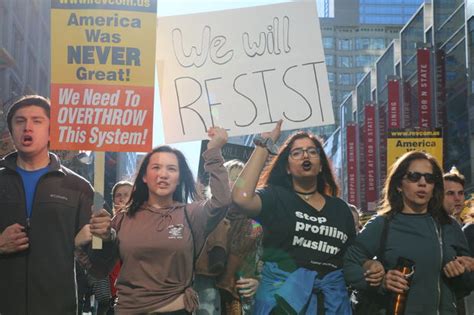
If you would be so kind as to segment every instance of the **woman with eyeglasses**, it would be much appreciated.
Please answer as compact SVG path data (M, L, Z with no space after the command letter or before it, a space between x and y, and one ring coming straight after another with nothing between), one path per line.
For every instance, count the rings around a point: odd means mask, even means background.
M339 192L327 157L318 138L308 132L298 132L290 136L272 159L269 165L263 170L270 153L276 153L274 144L279 138L282 124L280 120L271 132L264 133L255 140L256 148L236 182L232 191L233 202L246 214L260 222L263 228L263 258L264 263L261 282L255 298L254 314L351 314L349 298L342 272L342 257L347 247L355 237L355 230L353 218L347 203L336 197Z
M443 199L444 193L442 171L436 159L425 152L413 151L402 155L392 166L385 182L382 201L377 216L370 220L347 251L344 258L344 272L347 283L357 290L367 290L371 286L365 279L366 275L362 266L376 256L387 272L378 284L372 284L380 295L378 300L398 294L406 295L404 314L456 314L456 296L468 293L472 277L464 256L469 256L468 246L460 227L443 209ZM409 259L414 266L408 276L396 268L397 262Z

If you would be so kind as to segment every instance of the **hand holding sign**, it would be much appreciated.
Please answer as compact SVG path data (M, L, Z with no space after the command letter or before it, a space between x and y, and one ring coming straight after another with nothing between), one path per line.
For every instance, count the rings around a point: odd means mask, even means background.
M110 240L110 231L111 217L109 213L104 209L104 201L103 197L100 193L96 192L94 194L94 202L92 208L92 216L90 222L90 232L93 236L92 241L92 249L102 249L102 240Z
M265 132L260 135L264 138L270 138L272 139L274 143L276 143L280 137L281 133L281 127L283 122L284 121L280 119L275 126L273 130L269 132Z
M228 135L226 130L224 128L218 127L210 127L208 130L208 135L211 140L209 142L207 146L208 149L215 148L222 148L227 142Z

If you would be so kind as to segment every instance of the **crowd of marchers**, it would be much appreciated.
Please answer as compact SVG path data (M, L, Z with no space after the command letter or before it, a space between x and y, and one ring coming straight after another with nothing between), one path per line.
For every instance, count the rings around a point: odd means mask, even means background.
M282 120L278 121L271 130L255 137L255 148L248 161L224 161L221 150L228 138L226 130L217 126L209 128L207 149L202 155L209 182L197 186L189 164L182 152L168 145L160 145L145 155L133 181L119 181L112 190L113 210L92 211L94 191L89 182L63 165L57 156L49 150L50 130L50 100L38 95L29 95L20 98L10 106L7 115L7 125L16 150L0 159L0 315L45 314L78 314L91 309L91 299L85 298L79 275L83 274L95 297L94 314L166 314L170 315L201 314L339 314L466 314L465 298L474 287L474 234L471 213L465 206L464 177L454 168L445 175L439 163L432 155L419 151L406 152L391 166L384 184L377 213L362 228L358 220L358 209L339 198L340 191L329 159L324 151L322 141L310 132L297 131L280 142ZM95 236L103 241L101 250L91 248Z

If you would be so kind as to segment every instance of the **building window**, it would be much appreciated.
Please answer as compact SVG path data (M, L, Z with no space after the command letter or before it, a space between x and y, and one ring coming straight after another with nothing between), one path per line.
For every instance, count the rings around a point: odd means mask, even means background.
M325 57L327 67L328 66L334 66L334 55L327 55Z
M370 49L378 50L382 50L385 49L385 39L383 38L371 38L370 43Z
M352 74L348 73L340 73L338 79L338 83L341 85L351 85L353 84L352 79Z
M338 60L338 67L340 67L347 68L352 67L352 58L349 56L337 56Z
M36 72L37 65L36 58L33 52L29 47L28 49L27 56L28 60L27 75L27 82L32 89L36 89L36 79L37 70Z
M356 83L358 83L365 75L365 73L363 72L359 72L355 74L356 78Z
M18 96L22 94L22 89L20 83L15 78L13 74L11 74L10 77L10 95L14 97L14 96Z
M349 91L342 90L338 90L337 93L337 102L342 102L347 96L351 94L351 92Z
M351 50L352 48L352 40L350 39L339 39L338 42L338 49L341 50Z
M4 47L8 47L8 31L9 27L7 26L8 20L8 18L6 4L0 2L0 20L2 24L2 29L0 32L0 46Z
M335 73L333 72L328 72L328 80L330 84L335 84Z
M23 63L23 51L24 39L21 33L16 24L17 23L14 23L13 28L13 48L12 52L13 54L13 58L15 58L17 66L18 65L22 65Z
M383 38L360 38L356 39L356 49L359 50L381 50L385 49L385 39Z
M39 91L41 95L49 96L50 95L49 86L49 82L48 77L46 71L42 70L40 70L39 73Z
M29 4L26 3L26 1L13 1L14 5L15 19L19 24L24 25L25 17L26 16L25 12L26 8Z
M326 49L334 49L334 38L332 37L323 37L323 47Z
M356 67L364 67L371 66L374 62L376 58L376 56L366 55L358 55L360 56L355 56L355 61Z
M49 65L50 55L50 37L47 35L45 34L49 34L49 32L45 32L44 34L43 32L43 37L40 44L41 46L41 55L40 59L42 64L47 68L49 68L50 64Z
M370 39L368 38L357 38L356 41L356 49L359 50L366 50L370 48Z
M37 8L33 5L29 5L28 8L28 14L30 18L27 22L28 22L28 41L34 45L36 45L38 41L38 32L41 31L41 23L36 19L39 15Z

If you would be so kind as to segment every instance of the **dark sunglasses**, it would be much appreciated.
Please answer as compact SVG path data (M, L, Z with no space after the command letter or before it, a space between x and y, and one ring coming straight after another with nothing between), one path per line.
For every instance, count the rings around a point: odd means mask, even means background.
M407 172L406 175L406 179L414 183L418 182L421 178L422 177L424 177L426 182L430 184L434 184L436 180L436 176L434 174L430 173L411 172Z

